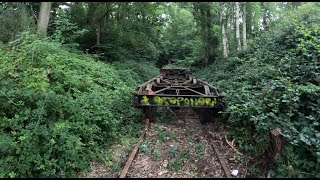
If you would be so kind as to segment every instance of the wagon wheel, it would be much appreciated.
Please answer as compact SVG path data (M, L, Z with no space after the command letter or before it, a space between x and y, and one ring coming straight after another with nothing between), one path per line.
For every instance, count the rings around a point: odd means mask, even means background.
M217 114L216 110L203 108L198 108L200 109L195 109L195 111L199 118L201 124L205 124L209 122L214 121L217 115Z

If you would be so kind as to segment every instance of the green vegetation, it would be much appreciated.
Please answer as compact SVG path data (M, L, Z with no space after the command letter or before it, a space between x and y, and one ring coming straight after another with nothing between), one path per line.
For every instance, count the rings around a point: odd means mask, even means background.
M173 159L169 160L169 168L173 169L177 172L179 171L186 161L187 161L191 158L191 154L190 154L189 150L183 150L179 155L175 154L175 159Z
M157 138L160 142L165 143L167 140L167 133L164 132L164 127L162 124L161 126L158 126L156 127L158 134L157 133Z
M143 153L148 153L150 151L147 145L145 144L141 144L139 148L139 151Z
M319 124L320 116L320 88L319 55L320 49L319 42L319 25L315 25L320 21L318 14L320 6L317 2L303 5L296 11L290 13L283 19L275 24L274 29L262 34L253 41L249 49L225 60L217 62L204 70L199 71L198 75L207 80L214 83L227 94L228 109L225 117L230 128L230 136L237 138L238 147L243 150L258 158L267 150L270 142L268 131L276 127L280 127L287 142L285 149L280 156L276 156L277 167L274 173L278 177L320 177L320 145L320 128Z
M177 157L178 153L177 149L178 151L178 143L176 142L175 141L172 147L169 152L169 157Z
M281 128L286 143L281 153L275 156L270 169L260 169L259 161L248 163L248 175L257 176L269 171L272 177L320 177L320 55L319 24L320 4L316 2L196 2L181 2L177 3L163 2L105 2L101 3L75 2L0 2L0 177L78 177L79 173L88 171L90 162L97 161L108 167L114 167L112 173L116 174L121 167L120 160L136 141L143 127L142 113L131 106L133 92L137 86L158 74L161 67L188 67L194 70L195 76L205 80L217 87L226 94L227 108L223 115L223 120L228 126L228 138L235 138L238 149L249 156L259 160L269 151L271 142L269 131L277 127ZM188 158L188 152L177 154L177 146L171 150L171 156L177 160L170 160L170 166L178 171L183 164L183 159ZM159 126L157 139L164 143L171 139L176 139L178 135L168 134ZM173 119L173 114L167 110L157 112L157 120L169 122ZM200 156L204 147L201 143L194 147ZM150 150L154 159L160 156L159 151ZM141 147L141 151L150 152L149 147Z
M1 130L1 151L2 157L0 161L1 166L0 175L5 176L16 173L20 177L72 177L80 170L84 170L88 165L90 159L98 155L99 147L105 148L127 133L135 136L139 133L134 129L141 126L137 123L139 119L139 111L130 106L131 102L131 91L138 83L119 75L131 76L125 70L119 71L109 64L97 61L88 55L81 55L63 50L61 44L39 39L35 36L24 32L20 37L6 46L2 46L0 50L1 58L0 66L1 102L1 119L0 124Z
M153 158L157 158L161 157L161 154L159 150L155 149L154 149L151 151L152 155Z

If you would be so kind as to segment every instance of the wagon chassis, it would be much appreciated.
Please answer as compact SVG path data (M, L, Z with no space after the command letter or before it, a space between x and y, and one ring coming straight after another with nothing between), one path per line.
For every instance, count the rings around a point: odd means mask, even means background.
M118 178L125 178L131 164L138 150L139 146L142 143L151 121L153 112L157 107L184 108L193 108L193 110L198 116L202 125L216 116L218 112L224 110L225 104L223 100L223 95L218 90L218 89L201 80L195 79L192 75L190 69L168 69L162 68L160 71L160 75L153 78L139 86L134 94L134 103L135 107L142 108L146 115L146 124L144 130L141 135L138 142L135 146L130 155L126 164L120 174ZM229 170L216 147L212 144L227 178L231 178ZM205 124L203 125L205 132L207 132ZM208 138L212 143L212 136Z
M178 68L162 68L159 75L138 86L134 95L134 106L137 107L142 108L147 117L151 119L156 107L169 107L174 109L185 108L192 108L196 112L199 117L201 123L204 123L217 116L219 111L223 111L225 104L223 99L224 95L215 87L211 85L204 81L195 78L192 74L190 69Z

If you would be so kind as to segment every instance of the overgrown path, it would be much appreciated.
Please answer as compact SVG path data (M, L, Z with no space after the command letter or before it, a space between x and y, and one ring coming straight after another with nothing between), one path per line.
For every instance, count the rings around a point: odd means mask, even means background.
M203 127L200 122L197 116L192 110L186 109L183 110L175 111L176 116L174 120L166 123L151 123L146 135L144 142L139 146L139 151L131 165L127 175L128 178L143 177L141 178L158 177L189 178L194 177L225 177L225 175L218 158L207 137L208 134L203 131ZM227 165L230 170L237 170L239 171L236 177L246 177L246 163L242 161L240 155L235 152L226 142L225 137L226 129L220 122L214 122L206 125L213 137L213 141L218 148Z

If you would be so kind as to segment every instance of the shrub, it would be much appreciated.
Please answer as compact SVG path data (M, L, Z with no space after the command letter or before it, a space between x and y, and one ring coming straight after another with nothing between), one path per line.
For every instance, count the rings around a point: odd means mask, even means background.
M87 55L71 53L65 50L61 44L39 39L34 35L27 33L22 33L20 37L6 46L1 44L0 53L0 149L0 177L76 177L77 173L88 168L89 160L95 158L101 148L106 148L127 132L122 125L137 118L140 113L131 106L131 93L133 89L134 79L131 83L120 76L122 72L115 69L112 65L97 61Z
M198 76L203 77L207 80L226 92L228 107L226 117L230 126L230 136L236 137L241 149L258 157L264 153L269 145L268 131L276 127L282 128L285 139L289 142L281 155L276 157L277 166L274 173L278 177L320 177L320 148L319 144L320 130L319 120L320 104L320 94L319 31L318 24L319 20L319 3L306 3L296 11L289 14L270 31L261 34L247 51L237 54L238 57L231 57L224 61L217 62L203 71L198 72Z

